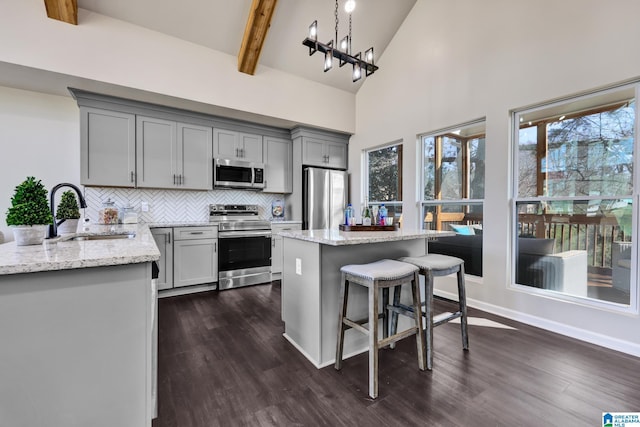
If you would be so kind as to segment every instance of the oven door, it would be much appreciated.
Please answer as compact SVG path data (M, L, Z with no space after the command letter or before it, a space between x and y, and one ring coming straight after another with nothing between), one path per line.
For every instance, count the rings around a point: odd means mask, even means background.
M219 286L220 290L271 281L271 230L262 231L241 231L219 232L218 237L219 249L218 254Z

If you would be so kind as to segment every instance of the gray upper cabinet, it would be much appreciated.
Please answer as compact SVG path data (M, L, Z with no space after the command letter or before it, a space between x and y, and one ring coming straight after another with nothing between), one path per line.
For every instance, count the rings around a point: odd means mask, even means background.
M304 137L302 143L302 161L304 165L341 169L347 169L347 144L338 142L326 141L310 137Z
M137 187L168 188L176 186L178 181L176 171L177 160L176 143L176 122L141 116L137 116L137 183Z
M173 188L203 190L212 189L212 129L208 127L181 123L161 119L137 116L137 186L141 188Z
M263 138L261 135L246 133L235 131L215 128L213 131L214 145L214 153L216 158L240 160L259 163L263 163Z
M269 193L292 193L292 172L293 168L292 161L292 141L280 138L265 136L263 141L266 185L263 191Z
M179 185L180 188L197 190L211 190L213 187L213 149L212 134L213 132L211 127L199 126L190 124L178 123L177 127L178 135L177 142L178 154L177 158L179 167L178 172L180 176Z
M135 137L135 115L105 110L89 107L80 107L81 147L81 184L92 186L99 186L134 187L135 183L136 154Z

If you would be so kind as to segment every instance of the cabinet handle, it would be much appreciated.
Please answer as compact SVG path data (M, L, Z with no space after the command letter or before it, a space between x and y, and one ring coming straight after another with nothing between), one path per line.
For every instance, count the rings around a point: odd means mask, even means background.
M130 179L133 184L134 181L134 173L132 170L130 173L131 176Z
M171 244L171 232L168 232L166 235L168 239L168 244Z
M214 242L214 252L217 252L217 242Z
M196 232L190 232L191 235L201 235L205 233L201 231L200 231Z
M173 174L173 184L176 185L176 176L177 175Z
M183 185L183 176L181 173L179 176L179 185Z
M236 157L240 157L239 153L239 149L237 148L235 149L236 155Z

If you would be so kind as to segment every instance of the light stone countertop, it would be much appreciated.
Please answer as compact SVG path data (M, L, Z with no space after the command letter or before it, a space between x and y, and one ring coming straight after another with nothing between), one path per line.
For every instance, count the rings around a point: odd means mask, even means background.
M396 231L353 231L347 232L334 229L320 229L316 230L283 231L278 234L283 237L306 241L321 244L334 246L351 245L374 243L416 239L421 238L433 238L445 236L452 236L456 233L448 231L439 231L412 229L400 229Z
M106 266L131 264L155 261L159 259L160 254L147 224L105 225L87 225L80 224L77 233L66 235L54 239L46 240L42 245L17 246L14 241L0 245L0 276L4 275ZM134 238L76 241L68 240L75 236L93 236L136 233Z

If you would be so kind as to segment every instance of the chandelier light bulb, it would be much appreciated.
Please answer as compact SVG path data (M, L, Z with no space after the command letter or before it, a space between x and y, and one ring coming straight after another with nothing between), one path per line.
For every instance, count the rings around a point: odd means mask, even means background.
M355 8L356 4L355 0L347 0L345 4L344 8L347 13L351 14Z

